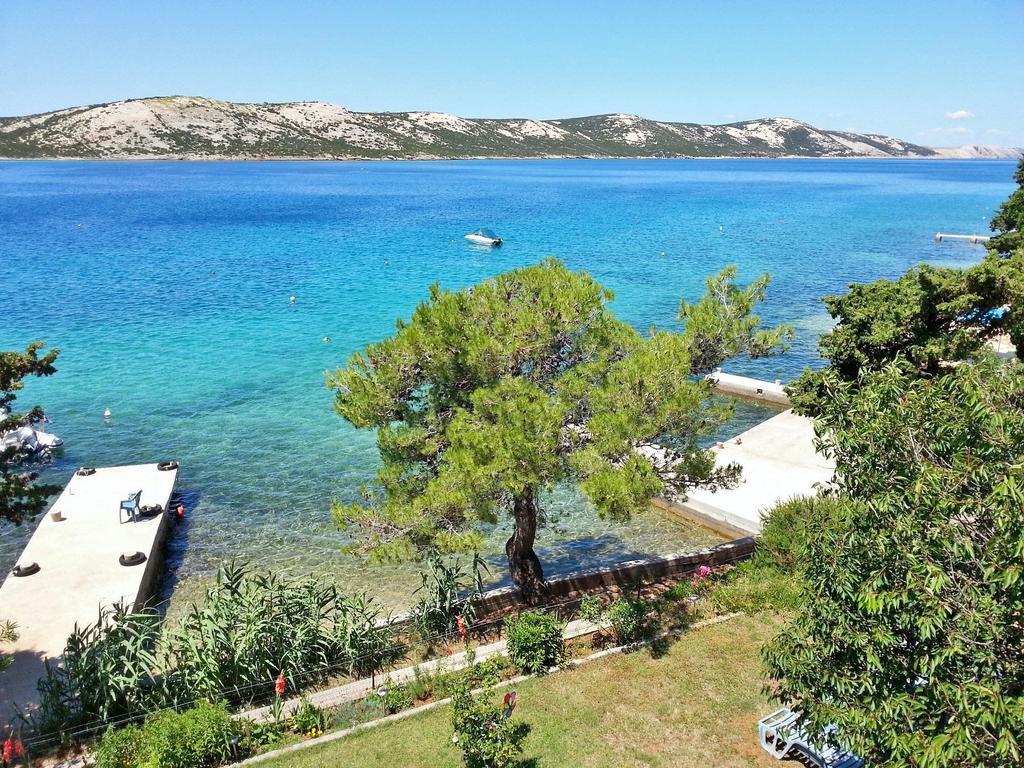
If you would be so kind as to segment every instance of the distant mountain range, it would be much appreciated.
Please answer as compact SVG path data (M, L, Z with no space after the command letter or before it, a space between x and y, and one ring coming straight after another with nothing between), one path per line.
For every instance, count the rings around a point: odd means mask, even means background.
M1018 157L1021 151L990 147L930 148L879 135L823 130L791 118L766 118L721 125L663 122L624 113L554 120L514 119L468 119L437 112L359 113L328 103L242 104L197 97L175 96L129 100L66 109L23 117L0 118L0 158L58 158L311 159L575 157Z

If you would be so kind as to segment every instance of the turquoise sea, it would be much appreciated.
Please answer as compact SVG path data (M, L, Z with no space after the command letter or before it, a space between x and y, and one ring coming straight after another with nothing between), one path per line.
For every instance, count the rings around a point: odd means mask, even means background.
M330 524L330 500L355 498L359 484L370 479L377 461L373 435L356 432L334 414L322 374L368 342L382 338L423 299L432 281L454 289L551 254L590 272L616 293L615 311L638 327L674 327L679 298L697 298L705 277L734 262L746 279L768 270L774 279L762 316L795 325L799 337L788 356L756 363L736 362L729 369L783 380L816 363L816 339L830 324L818 299L855 281L895 276L917 262L963 265L981 258L981 248L932 240L936 231L984 233L993 210L1012 189L1012 162L825 160L573 160L569 161L318 162L4 162L0 173L0 349L15 349L36 338L61 348L58 375L26 387L21 402L44 404L67 448L45 472L46 479L63 483L75 467L180 459L190 519L170 540L168 585L194 585L223 559L238 554L273 568L317 569L401 603L414 579L410 566L368 567L340 550L347 538ZM624 526L598 521L570 491L553 494L539 552L552 574L616 557L672 551L712 540L707 533L651 512ZM0 533L0 567L12 566L30 526ZM479 249L461 235L484 225L506 238L501 249ZM738 413L734 432L768 413L746 407Z

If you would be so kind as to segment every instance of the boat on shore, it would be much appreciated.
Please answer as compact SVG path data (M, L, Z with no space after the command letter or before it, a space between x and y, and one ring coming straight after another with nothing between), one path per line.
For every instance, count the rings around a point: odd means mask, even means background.
M54 434L35 429L29 425L23 425L6 431L0 431L0 452L12 449L29 452L35 455L45 455L54 450L63 446L63 440ZM9 411L5 408L0 408L0 423L9 417Z
M502 245L503 240L499 237L490 229L482 228L473 233L467 234L463 237L471 242L482 245L497 247Z

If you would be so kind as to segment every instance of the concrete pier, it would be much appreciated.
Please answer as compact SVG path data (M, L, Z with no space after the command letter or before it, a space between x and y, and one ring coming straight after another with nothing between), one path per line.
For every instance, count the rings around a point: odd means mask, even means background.
M162 551L170 516L166 514L178 473L176 468L161 471L156 463L95 469L92 475L75 474L38 525L17 563L21 566L37 563L40 571L28 576L8 575L0 590L0 619L15 621L20 639L2 650L13 657L13 664L0 675L0 730L16 704L30 710L37 701L36 681L44 672L44 661L58 662L74 626L95 623L101 610L121 602L140 609L153 595L160 574ZM140 506L160 505L166 513L129 522L119 511L120 501L141 490ZM140 551L147 559L138 565L121 565L120 556Z
M701 489L691 491L685 501L657 500L657 505L727 535L742 536L760 533L761 514L776 503L795 496L815 495L816 485L831 482L835 463L815 452L813 421L787 410L748 430L715 448L717 454L716 465L720 466L735 462L742 467L741 481L737 487L713 492Z
M968 241L972 244L984 243L990 240L990 236L976 235L953 234L937 232L935 236L936 242L941 242L944 240L959 240Z
M783 407L789 407L790 403L788 396L781 381L768 382L724 372L719 368L707 376L707 380L713 384L718 393Z

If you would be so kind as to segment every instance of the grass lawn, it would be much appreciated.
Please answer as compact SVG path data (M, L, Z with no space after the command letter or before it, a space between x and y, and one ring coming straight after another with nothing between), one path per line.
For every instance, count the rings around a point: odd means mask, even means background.
M781 627L777 618L745 616L681 635L657 657L647 648L632 654L609 657L583 667L518 684L518 703L514 717L531 725L524 758L535 760L538 768L659 766L677 768L779 765L758 746L756 723L771 707L761 693L762 681L759 647ZM460 753L449 743L451 732L448 707L442 708L264 763L275 768L323 768L326 764L350 767L391 766L398 768L459 768Z

